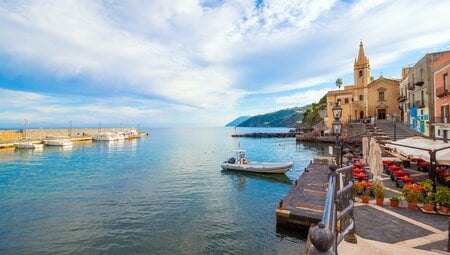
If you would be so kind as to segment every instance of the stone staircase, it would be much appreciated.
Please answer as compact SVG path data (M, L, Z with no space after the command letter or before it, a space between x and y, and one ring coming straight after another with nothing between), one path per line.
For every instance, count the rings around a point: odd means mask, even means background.
M395 123L395 129L393 121L387 120L377 120L375 124L366 124L366 129L368 134L375 136L381 142L398 140L414 136L420 136L424 137L422 134L409 128L408 126L403 123L399 122Z

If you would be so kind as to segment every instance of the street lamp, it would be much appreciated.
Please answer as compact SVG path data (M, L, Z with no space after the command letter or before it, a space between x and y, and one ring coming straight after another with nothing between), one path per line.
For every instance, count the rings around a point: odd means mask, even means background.
M338 105L337 101L335 105L332 109L334 120L333 124L332 122L333 133L335 134L336 138L335 150L336 154L336 163L339 167L340 166L340 162L339 148L340 150L339 143L339 137L342 131L342 123L340 119L342 115L342 108Z

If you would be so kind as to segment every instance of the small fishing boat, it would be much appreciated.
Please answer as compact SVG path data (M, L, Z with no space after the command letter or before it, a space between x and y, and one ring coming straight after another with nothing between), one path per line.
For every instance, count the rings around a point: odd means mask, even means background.
M118 140L118 136L117 138L116 135L115 135L109 132L104 132L106 133L99 133L94 135L93 138L94 141L111 141Z
M16 142L18 143L14 143L15 148L22 149L32 149L41 148L44 146L41 144L35 144L31 142Z
M293 167L293 162L255 162L247 161L245 157L245 150L234 150L235 156L230 158L226 161L221 164L222 169L256 173L262 173L281 174L286 172Z
M44 143L45 145L50 146L72 146L73 142L67 139L56 139L52 140L45 140Z

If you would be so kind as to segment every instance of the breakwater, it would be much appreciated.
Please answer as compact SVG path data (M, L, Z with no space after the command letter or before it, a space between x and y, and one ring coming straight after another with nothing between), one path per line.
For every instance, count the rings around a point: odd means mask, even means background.
M259 138L282 138L295 137L295 133L293 132L289 132L287 133L256 133L238 134L233 134L232 137L242 137Z
M137 130L137 128L66 128L64 129L33 129L11 130L0 130L0 143L9 143L23 139L36 140L41 140L48 137L63 136L67 136L71 138L75 138L90 137L99 133L106 132L115 132L129 130Z

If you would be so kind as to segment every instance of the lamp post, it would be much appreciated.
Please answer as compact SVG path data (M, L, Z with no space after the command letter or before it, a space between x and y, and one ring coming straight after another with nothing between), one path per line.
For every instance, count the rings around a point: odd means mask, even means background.
M340 150L339 141L339 137L342 131L342 123L340 119L341 119L342 113L342 109L337 102L336 102L335 106L332 109L334 120L333 124L332 122L333 132L336 137L335 151L336 155L336 163L339 167L340 166L340 162L339 148Z
M394 133L394 141L396 141L396 127L397 117L396 113L394 113L393 118Z

